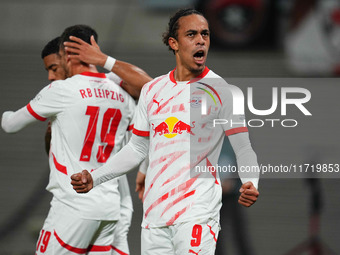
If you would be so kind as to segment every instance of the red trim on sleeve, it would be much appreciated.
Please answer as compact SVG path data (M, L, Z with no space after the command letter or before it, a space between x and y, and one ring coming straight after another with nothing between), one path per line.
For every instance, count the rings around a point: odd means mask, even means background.
M129 254L124 252L113 246L112 245L112 249L118 253L120 255L129 255Z
M87 72L83 72L79 74L81 75L93 77L102 78L106 78L106 74L104 73L99 73Z
M55 155L52 153L54 165L55 165L56 169L62 173L67 175L67 170L66 166L60 164L56 159Z
M150 134L150 132L148 131L144 131L138 130L134 128L133 129L133 134L140 136L148 137Z
M246 127L237 127L239 128L235 128L225 131L226 136L232 135L235 134L244 132L248 132L248 128Z
M129 131L133 130L134 126L133 124L132 124L128 126L127 131Z
M46 121L48 119L46 118L45 118L37 114L32 108L30 104L30 102L26 107L30 114L38 120L42 121Z

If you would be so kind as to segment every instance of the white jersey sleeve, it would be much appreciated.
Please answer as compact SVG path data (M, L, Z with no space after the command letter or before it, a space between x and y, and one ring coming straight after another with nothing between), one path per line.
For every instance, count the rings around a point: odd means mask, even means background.
M106 74L107 78L111 80L117 84L121 86L121 84L123 81L119 76L112 72L110 72Z
M228 84L220 89L222 100L222 107L219 113L219 118L226 136L228 136L236 157L238 167L238 171L240 178L243 183L251 181L257 189L259 177L257 158L255 153L251 146L249 138L248 129L246 125L246 121L244 113L240 112L238 107L242 107L243 100L239 100L243 95L238 87Z
M259 175L259 169L257 161L257 157L254 151L251 146L248 133L244 132L245 133L240 133L229 136L229 140L232 146L235 153L236 158L239 171L239 176L243 184L250 181L254 184L255 188L258 189Z
M70 103L73 103L71 96L67 94L63 87L61 82L57 81L43 88L27 106L28 111L37 119L43 121L52 116L62 112L65 107Z
M11 111L7 111L3 113L1 123L3 130L8 133L14 133L19 131L24 128L28 125L38 120L35 118L28 112L27 107L23 107L15 112Z
M135 121L133 131L134 134L140 136L148 137L150 134L150 129L148 119L147 109L146 96L146 91L148 87L148 86L144 85L142 89L138 103L138 106L136 110L135 117Z

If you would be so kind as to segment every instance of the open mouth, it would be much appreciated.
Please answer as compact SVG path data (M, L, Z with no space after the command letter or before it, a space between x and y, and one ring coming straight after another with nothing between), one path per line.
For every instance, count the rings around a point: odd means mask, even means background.
M205 54L203 50L200 50L198 51L193 55L196 60L202 60L204 58Z

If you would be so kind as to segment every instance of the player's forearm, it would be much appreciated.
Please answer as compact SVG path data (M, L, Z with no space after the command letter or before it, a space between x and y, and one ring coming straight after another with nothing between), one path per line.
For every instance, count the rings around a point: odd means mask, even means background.
M118 75L123 81L123 88L132 96L137 99L143 86L143 85L152 80L152 79L145 71L138 67L129 63L122 61L116 60L116 61L111 71Z
M125 146L115 155L108 160L105 165L97 169L91 174L93 179L94 187L102 183L127 173L128 172L134 170L144 159L147 155L148 151L148 139L143 137L139 137L135 135L133 135L129 143Z
M258 189L259 175L259 169L257 161L257 157L250 145L248 148L244 148L244 151L242 152L236 157L239 171L239 176L243 184L249 181L251 181L254 185L257 190Z
M229 136L229 139L235 153L236 158L239 171L239 176L243 184L250 181L254 184L255 188L258 189L259 173L259 169L256 155L254 151L251 146L249 138L248 133L241 133Z
M141 163L139 167L139 171L144 174L146 174L149 163L149 159L147 156L144 161Z
M1 125L4 131L8 133L14 133L19 131L28 125L36 121L36 120L28 111L26 107L24 107L15 112L9 111L7 111L3 113L1 121Z

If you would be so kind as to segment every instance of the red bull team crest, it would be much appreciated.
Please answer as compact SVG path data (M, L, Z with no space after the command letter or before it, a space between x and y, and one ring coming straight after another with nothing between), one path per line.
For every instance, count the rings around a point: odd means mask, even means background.
M169 117L163 122L162 122L155 127L154 123L153 125L152 123L152 127L154 131L154 138L157 134L163 136L167 138L172 138L176 136L185 132L194 135L194 134L191 129L195 127L194 122L192 122L192 126L180 120L175 117Z

